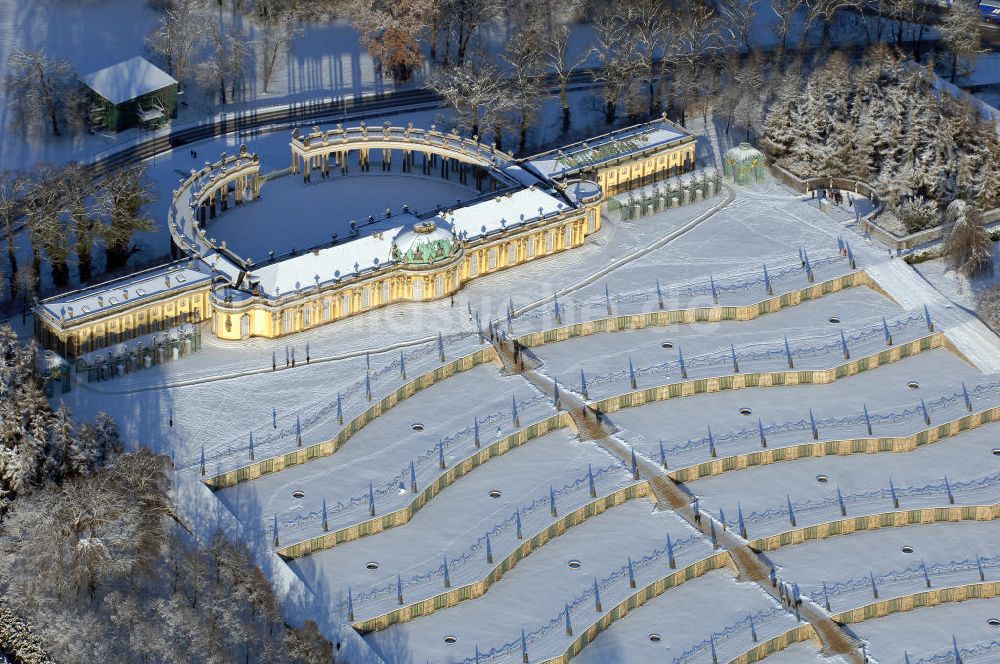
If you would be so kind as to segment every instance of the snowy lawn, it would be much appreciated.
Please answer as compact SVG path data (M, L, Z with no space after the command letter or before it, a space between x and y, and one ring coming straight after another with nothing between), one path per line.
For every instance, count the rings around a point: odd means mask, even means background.
M291 567L320 595L344 598L351 587L355 619L362 620L397 609L397 573L401 576L405 603L412 603L445 592L442 567L447 556L451 589L481 580L513 550L557 520L549 515L546 480L538 469L528 471L513 484L508 476L492 476L499 486L509 487L498 500L488 496L483 480L456 486L452 495L442 494L440 504L430 504L408 524L373 538L365 538L291 562ZM670 513L654 513L652 504L643 498L624 503L575 526L519 562L488 590L485 600L511 583L519 585L518 579L533 578L532 570L545 570L556 577L543 587L552 589L550 603L540 608L559 611L559 583L568 588L583 587L607 565L616 566L619 558L609 549L616 542L622 551L645 552L663 547L666 534L671 534L679 566L705 557L705 541ZM561 539L573 535L572 543L594 542L564 560L553 560L541 555ZM517 506L522 509L523 540L516 539L516 526L507 520ZM545 506L526 512L525 507L537 496L545 496ZM330 602L330 611L345 616L346 602ZM485 533L489 532L493 564L486 562ZM561 515L574 507L567 499L560 505ZM582 566L574 570L566 566L570 559L579 561ZM578 450L578 458L584 458L593 451ZM377 570L367 569L372 561L379 565ZM511 610L526 602L522 600L510 606ZM523 566L527 572L513 576Z
M520 424L526 426L556 413L551 400L520 378L502 378L492 364L464 372L415 394L367 425L332 456L322 457L216 493L238 515L260 514L268 519L277 514L282 532L289 526L296 534L284 538L298 540L320 534L319 512L323 498L329 503L331 530L369 519L368 483L373 484L377 515L402 508L412 500L410 466L413 461L418 490L422 490L441 474L438 445L448 468L475 453L474 421L478 417L481 443L486 445L519 429L512 419L512 399L517 399ZM305 498L294 498L292 492L303 491ZM303 523L305 513L315 517ZM526 445L545 444L535 439Z
M950 486L955 505L987 505L1000 502L1000 458L992 454L999 426L994 424L906 453L864 454L805 459L789 463L779 463L716 476L690 483L689 488L699 497L701 508L718 518L720 507L725 513L726 521L735 528L738 518L737 508L741 506L750 539L843 518L837 495L839 487L848 516L949 505L947 490ZM796 526L791 525L787 507L788 499L792 502ZM900 507L894 506L893 491Z
M1000 556L995 546L1000 533L1000 524L994 521L917 525L862 532L784 547L766 554L784 579L798 583L802 593L821 606L826 606L822 583L826 583L831 610L835 613L873 602L869 574L875 574L880 599L924 591L927 585L920 565L925 565L933 588L981 581L975 559L979 554L986 581L1000 579ZM847 582L858 579L868 582L848 586Z
M933 426L967 415L961 383L965 381L975 411L1000 403L1000 386L970 368L945 349L936 349L824 385L749 388L689 396L623 409L610 415L610 420L621 429L616 436L658 462L661 439L670 467L682 467L708 461L713 443L719 457L760 450L760 426L764 430L769 448L813 442L811 409L820 441L869 436L863 410L867 407L873 436L901 436L928 428L920 402L923 398Z
M543 361L542 372L559 380L560 385L578 392L581 388L580 370L584 371L590 398L598 399L631 391L627 364L632 361L639 388L682 380L678 354L682 351L688 375L691 379L733 373L732 350L736 351L740 372L779 371L789 368L783 339L787 338L796 369L825 369L844 363L841 330L853 358L879 352L885 348L882 320L884 315L892 330L894 342L898 344L928 334L922 312L906 313L877 293L866 288L856 288L836 293L748 321L679 325L586 336L535 348L531 351ZM830 322L831 318L839 319L839 324ZM621 335L613 340L609 334Z
M729 661L753 646L747 615L755 615L754 628L761 642L795 626L795 619L752 583L738 583L727 570L713 572L672 589L636 609L602 633L574 659L585 664L625 664L635 662L712 662L710 636L714 634L716 653L720 661ZM659 640L650 639L655 635Z
M459 661L472 658L477 644L482 654L510 642L516 644L495 661L521 662L520 630L533 635L527 639L530 657L535 661L560 654L571 640L564 628L566 604L570 605L571 622L574 630L584 630L597 616L593 594L594 578L598 580L603 608L608 610L634 591L630 588L627 569L628 557L632 558L637 587L641 587L667 574L669 570L663 551L667 532L675 539L697 537L696 541L678 553L678 567L711 555L711 545L670 514L650 511L647 505L645 510L634 508L629 528L623 530L613 514L597 517L569 530L518 564L482 597L434 614L367 635L366 639L390 662ZM457 636L457 643L449 644L442 639L448 635ZM576 570L568 564L575 560L581 564ZM658 551L659 557L644 559Z

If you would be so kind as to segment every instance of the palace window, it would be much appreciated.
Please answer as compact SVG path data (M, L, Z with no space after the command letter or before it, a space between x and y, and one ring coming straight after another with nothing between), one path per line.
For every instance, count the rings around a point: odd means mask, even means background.
M341 315L346 316L351 313L351 297L350 293L345 293L342 298Z
M381 305L390 302L391 298L391 290L389 281L384 281L382 284Z
M329 299L324 299L322 307L322 311L323 321L325 322L330 320L331 312L331 303Z
M250 335L250 316L247 314L243 314L241 317L241 338L248 338Z
M478 275L479 269L479 256L478 252L470 256L469 263L469 271L470 277L474 277Z
M435 292L435 296L439 297L444 295L445 290L444 285L444 276L439 274L436 278Z
M489 250L488 265L489 269L495 269L497 265L497 249L498 248L494 247Z
M527 245L526 250L527 258L533 258L535 255L535 237L530 235L527 239Z
M362 308L368 308L370 305L370 287L363 287L361 294L361 304Z
M421 301L423 298L423 281L420 277L414 280L412 290L412 299L415 301Z
M593 232L596 228L596 209L589 209L587 215L587 228L588 232Z
M287 333L292 331L291 316L291 312L287 310L282 312L281 321L281 333Z
M517 261L517 246L516 242L511 242L508 247L508 259L507 261L509 265L514 265Z
M303 309L303 326L309 326L311 323L311 316L312 304L306 304Z
M572 224L571 224L564 227L563 234L563 244L564 248L570 248L573 244L573 233Z
M555 230L549 230L546 234L546 252L550 253L554 250L555 242Z

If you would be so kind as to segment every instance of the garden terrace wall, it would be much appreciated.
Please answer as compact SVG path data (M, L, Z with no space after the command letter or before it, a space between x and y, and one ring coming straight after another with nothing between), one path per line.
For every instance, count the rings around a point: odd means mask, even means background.
M277 549L277 553L287 559L295 559L407 523L427 502L456 481L490 459L503 454L543 435L572 425L572 419L567 413L563 412L528 426L498 440L448 469L415 496L409 505L401 509L363 521L348 527L325 533L320 536Z
M747 305L701 307L690 309L666 310L598 319L526 334L517 337L517 341L523 346L534 347L567 340L574 337L675 324L688 324L698 322L746 321L835 292L858 286L878 287L865 271L857 271L794 291L789 292Z
M354 628L363 634L384 629L394 624L408 621L486 594L489 587L535 550L589 518L632 499L650 497L649 483L643 481L622 488L610 494L598 498L565 515L531 538L522 542L517 548L499 562L482 580L446 591L425 600L401 607L389 613L354 623Z
M971 599L987 599L996 597L1000 592L1000 581L987 581L957 586L952 586L934 589L884 600L839 613L831 616L834 621L843 624L855 623L883 617L893 613L902 612L924 607L929 607L948 602L959 602Z
M499 361L495 347L489 346L473 353L453 360L402 385L355 418L333 438L280 455L267 458L202 480L213 490L230 487L275 472L319 458L332 455L352 437L369 423L402 401L420 391L458 373L463 372L485 363Z
M1000 407L993 407L918 432L910 436L857 438L826 441L763 449L757 451L710 460L702 463L669 471L669 477L678 482L687 482L728 472L785 461L832 455L867 454L888 452L899 453L912 451L917 448L1000 420Z
M772 387L805 384L825 384L875 368L929 350L944 346L944 334L937 332L906 343L891 347L877 353L849 361L835 367L823 370L789 370L759 373L739 373L707 378L693 379L634 391L594 402L593 406L601 413L610 413L626 408L641 406L645 404L698 394L757 387Z
M735 575L739 573L728 551L720 551L708 557L696 562L653 582L634 593L604 614L576 637L563 654L543 660L539 664L564 664L577 655L602 632L610 627L612 623L623 618L633 610L638 608L672 588L710 572L724 567L732 570Z
M857 532L876 530L882 528L950 522L973 521L990 521L1000 518L1000 503L991 505L977 505L934 507L894 511L858 516L809 526L749 541L748 545L756 551L772 551L785 546L795 545L814 540L820 540L839 535L847 535Z
M820 642L815 630L811 623L803 623L758 645L729 662L729 664L748 664L760 661L772 654L776 653L802 641L813 640Z

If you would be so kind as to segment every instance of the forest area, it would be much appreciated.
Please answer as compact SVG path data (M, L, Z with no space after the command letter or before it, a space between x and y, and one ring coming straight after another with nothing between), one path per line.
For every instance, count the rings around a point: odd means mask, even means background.
M7 325L0 329L0 598L0 650L22 662L283 662L309 664L334 661L334 646L321 636L315 623L307 622L301 629L287 624L272 588L247 548L218 533L211 542L200 543L172 507L170 458L142 449L125 452L114 420L101 412L93 422L77 422L63 405L53 411L43 392L36 344L22 344Z

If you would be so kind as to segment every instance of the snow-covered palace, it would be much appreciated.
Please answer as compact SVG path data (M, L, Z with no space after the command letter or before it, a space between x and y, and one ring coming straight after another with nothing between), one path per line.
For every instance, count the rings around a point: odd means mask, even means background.
M245 149L191 173L174 192L168 221L176 262L41 301L35 308L36 333L43 346L71 357L188 322L211 321L211 331L222 340L283 336L397 302L426 301L450 296L472 279L582 245L600 227L603 198L694 169L695 138L664 118L521 160L453 132L389 126L343 128L291 133L291 167L264 175L258 156ZM449 180L469 192L465 200L419 212L404 205L392 210L381 199L367 218L337 219L337 200L328 200L323 213L333 217L320 231L326 242L280 255L240 256L235 237L214 236L227 216L246 214L269 198L260 191L273 185L296 188L283 194L286 218L298 218L287 205L320 181L365 175L373 172ZM323 221L311 214L298 222L321 226ZM277 218L272 225L284 226L284 218Z

